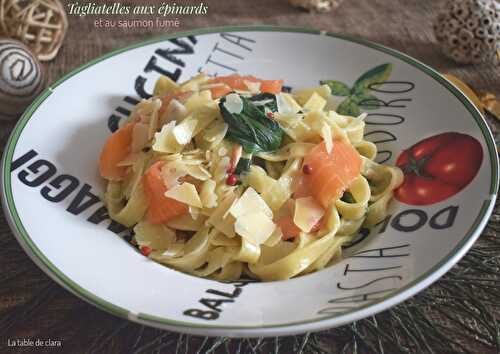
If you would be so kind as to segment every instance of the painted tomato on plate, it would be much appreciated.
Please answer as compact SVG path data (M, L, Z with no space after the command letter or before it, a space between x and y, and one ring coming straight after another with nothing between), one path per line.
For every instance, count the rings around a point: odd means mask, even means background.
M482 162L483 156L482 148L478 140L469 135L453 132L447 132L427 138L404 150L398 158L396 165L402 169L405 175L404 183L395 191L395 198L404 203L414 205L428 205L443 201L459 192L471 182L478 172Z

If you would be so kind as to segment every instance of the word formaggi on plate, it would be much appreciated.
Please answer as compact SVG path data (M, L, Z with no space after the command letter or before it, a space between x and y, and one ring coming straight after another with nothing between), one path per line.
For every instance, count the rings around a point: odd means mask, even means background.
M201 74L179 85L166 77L161 77L156 84L154 96L137 104L126 123L108 138L103 147L99 162L100 175L108 181L104 199L110 215L115 221L134 229L134 241L144 255L162 264L193 275L221 280L235 280L244 277L265 280L282 280L321 269L342 259L341 246L351 241L360 228L373 226L384 219L395 188L401 184L403 176L399 168L375 164L376 145L363 139L366 113L356 117L340 115L330 108L331 89L328 85L286 93L282 92L282 80L261 80L251 76L230 76L213 78Z

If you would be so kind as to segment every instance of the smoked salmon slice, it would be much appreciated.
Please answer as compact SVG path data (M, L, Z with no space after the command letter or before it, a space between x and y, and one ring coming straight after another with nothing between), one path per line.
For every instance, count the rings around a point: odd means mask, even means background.
M256 78L253 76L241 76L237 74L230 75L212 78L209 82L211 84L224 84L224 85L213 87L210 89L212 93L212 97L215 99L223 96L229 93L234 90L247 90L249 89L246 82L256 83L260 83L260 92L264 93L268 93L277 94L281 92L283 84L283 80L263 80Z
M128 123L113 133L107 140L101 152L99 163L99 169L102 177L111 180L119 180L125 176L127 171L127 167L118 166L118 163L124 160L129 155L131 148L132 134L135 123Z
M355 178L360 174L362 161L358 152L351 144L335 139L331 153L327 152L325 141L319 144L311 150L309 154L304 158L304 165L308 165L310 169L310 173L306 174L302 173L303 179L303 185L300 191L303 194L307 189L315 199L325 208L333 201L339 199L347 188L351 185Z
M147 218L149 223L154 224L164 223L176 217L186 214L189 210L187 205L171 198L165 197L164 195L167 189L161 175L161 169L165 162L166 161L158 161L149 168L143 177L144 188L148 203Z

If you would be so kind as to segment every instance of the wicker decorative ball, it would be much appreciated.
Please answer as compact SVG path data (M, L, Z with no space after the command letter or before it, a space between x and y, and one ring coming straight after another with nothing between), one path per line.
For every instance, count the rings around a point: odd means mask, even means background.
M41 91L43 87L44 77L39 62L30 50L22 43L18 41L9 39L0 39L0 120L10 120L17 119L19 116Z
M67 16L63 6L59 0L0 0L0 31L3 36L15 38L26 44L36 55L39 60L44 61L48 61L54 58L57 54L63 42L68 26Z
M297 7L304 9L308 11L324 12L328 12L336 8L340 5L343 0L289 0L290 4Z
M456 61L465 64L477 63L497 60L497 51L500 47L500 13L494 0L449 0L446 4L443 10L437 17L434 25L434 29L437 40L441 44L444 54Z

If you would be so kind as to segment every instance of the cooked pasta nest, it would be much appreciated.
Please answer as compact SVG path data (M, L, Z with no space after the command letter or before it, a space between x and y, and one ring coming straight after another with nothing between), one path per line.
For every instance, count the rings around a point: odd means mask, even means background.
M156 84L154 96L137 104L131 113L127 149L113 168L121 174L117 176L103 176L108 179L105 202L112 219L134 230L133 242L151 259L174 269L197 276L221 280L234 280L247 277L266 281L287 279L320 270L342 259L342 246L352 241L360 228L373 226L385 218L394 191L404 178L400 169L373 162L378 152L374 143L364 140L365 114L355 117L338 115L332 107L331 92L327 85L274 95L277 106L276 111L266 114L282 129L283 135L278 150L253 152L248 168L236 176L237 184L229 183L228 176L234 173L236 159L247 154L234 139L228 138L231 129L221 111L221 100L239 103L238 98L229 96L236 95L242 99L260 94L258 84L249 82L247 90L236 89L222 98L213 98L213 88L219 86L203 73L180 85L163 76ZM304 160L318 144L324 142L330 157L336 153L334 141L353 146L361 161L359 173L348 183L342 195L323 205L312 197L295 198L296 179L305 173ZM157 166L156 178L160 178L165 189L164 195L152 196L148 180L152 166ZM286 235L275 220L291 219L298 234ZM167 208L163 202L177 202ZM229 112L240 109L227 105ZM152 217L154 207L157 217Z

